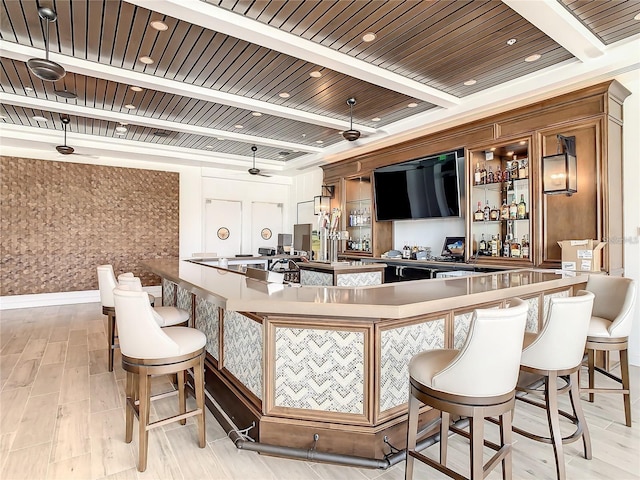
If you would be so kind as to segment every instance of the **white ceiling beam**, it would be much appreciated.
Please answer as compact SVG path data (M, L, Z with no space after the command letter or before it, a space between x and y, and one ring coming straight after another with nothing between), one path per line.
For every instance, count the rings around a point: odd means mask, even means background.
M557 0L503 0L504 3L580 60L584 62L598 57L604 54L605 45L593 34Z
M216 6L197 0L124 0L129 3L160 13L273 50L335 71L406 95L410 97L446 108L452 107L459 104L461 100L454 96L361 60L308 40Z
M214 138L221 138L264 146L301 151L312 153L322 152L321 148L250 135L180 123L154 118L106 110L69 103L64 103L19 95L0 92L0 103L22 107L68 114L74 116L78 116L114 122L119 122L151 128L174 131L189 134L201 135Z
M93 78L98 78L128 85L135 85L146 89L159 91L243 109L249 111L256 111L266 114L343 131L350 127L350 122L274 104L207 88L188 84L139 72L63 55L55 52L50 52L50 59L62 65L67 71ZM32 58L44 58L44 51L31 47L0 40L0 50L2 57L25 62ZM375 133L375 129L364 125L354 124L354 128L366 133Z

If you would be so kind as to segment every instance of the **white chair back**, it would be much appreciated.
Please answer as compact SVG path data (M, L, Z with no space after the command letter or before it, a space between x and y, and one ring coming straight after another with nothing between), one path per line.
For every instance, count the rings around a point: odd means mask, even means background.
M135 276L127 274L122 274L118 276L118 282L120 286L128 286L130 290L137 291L143 291L142 286L140 278Z
M572 297L551 299L546 321L543 328L535 339L522 353L521 365L542 370L562 370L574 368L580 364L584 355L585 345L595 297L593 293L582 290Z
M141 359L156 359L177 356L180 351L178 344L165 334L154 319L152 308L150 305L147 293L142 291L134 291L125 286L114 289L113 294L115 302L116 317L121 353L126 356Z
M613 323L607 328L612 338L628 337L631 333L633 317L633 313L637 290L635 281L629 278L608 276L604 275L590 275L585 290L594 293L595 297L592 315L606 319Z
M481 397L489 397L507 394L515 389L519 371L523 340L528 308L528 304L517 298L510 300L509 307L501 309L479 309L474 311L467 338L461 350L451 363L433 377L432 384L434 388L466 396Z
M112 265L101 265L97 267L98 280L101 304L104 307L114 307L113 290L118 286Z

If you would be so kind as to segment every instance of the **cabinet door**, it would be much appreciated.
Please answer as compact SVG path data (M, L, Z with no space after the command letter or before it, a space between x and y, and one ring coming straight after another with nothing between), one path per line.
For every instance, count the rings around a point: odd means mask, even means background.
M349 238L346 242L345 253L365 254L370 255L373 251L373 231L372 227L374 222L372 204L372 194L371 181L369 175L345 180L345 207L343 213L345 221L345 227L348 233Z
M507 144L491 145L470 151L470 194L469 249L470 255L479 261L498 261L530 262L533 250L531 244L531 209L529 147L529 139L521 139Z

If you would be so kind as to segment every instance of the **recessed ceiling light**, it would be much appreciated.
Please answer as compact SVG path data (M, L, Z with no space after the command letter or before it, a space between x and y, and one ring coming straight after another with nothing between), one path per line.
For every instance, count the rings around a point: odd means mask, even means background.
M376 122L380 121L382 119L379 117L375 117L371 119L371 121Z
M139 58L139 61L145 64L153 64L154 62L154 61L151 57L147 56L143 56Z
M508 151L507 154L507 156L513 156L514 154L514 152L512 151Z
M117 122L122 126L127 126L128 124L129 123L123 122Z
M123 126L119 126L115 128L115 131L118 133L123 133L127 132L127 128Z
M48 120L48 119L42 116L33 116L32 119L37 122L47 122Z
M27 92L32 92L33 90L33 88L26 86L28 87L24 87L24 91Z
M524 141L520 141L519 144L521 145L525 145L526 143L526 141L522 140Z
M538 54L534 54L525 58L525 62L534 62L540 59L542 55Z
M509 46L510 46L514 45L517 41L516 38L511 38L505 43Z
M640 20L640 13L637 14L633 17L635 21L636 20Z
M225 139L226 138L218 137L215 139L219 141L224 141Z
M492 150L492 152L496 150L496 148L495 147L491 147L490 150L491 152Z
M280 155L276 158L281 159L285 158L281 155Z
M313 71L309 73L309 76L313 78L320 78L322 75L323 74L319 71Z
M237 124L233 126L235 127L233 128L242 129L243 127L243 125L239 124Z
M130 89L131 90L135 92L139 92L143 90L141 87L137 86L131 86Z
M167 137L169 136L169 132L163 131L154 131L153 134L154 136L163 137Z
M318 144L320 144L325 143L321 140L317 140L316 143Z
M208 149L212 149L214 148L213 145L207 145L203 148Z
M342 136L344 132L343 131L339 131L338 134L338 135Z
M169 28L168 27L164 22L157 20L155 21L150 22L150 26L154 29L160 31L165 31Z
M286 92L281 92L280 94L279 92L279 97L284 98L289 98L290 96L290 94Z
M260 112L254 112L256 111L252 112L252 116L258 117L262 116L262 113Z
M476 84L478 80L472 79L469 80L464 82L464 85L467 86L471 86Z
M126 132L117 132L116 130L115 135L116 135L120 136L125 135Z
M136 109L136 106L132 104L126 104L124 107L131 110Z
M365 42L371 42L375 40L376 38L376 34L372 32L367 32L362 36L362 40Z
M418 104L414 102L407 104L408 109L409 108L413 108L417 107Z

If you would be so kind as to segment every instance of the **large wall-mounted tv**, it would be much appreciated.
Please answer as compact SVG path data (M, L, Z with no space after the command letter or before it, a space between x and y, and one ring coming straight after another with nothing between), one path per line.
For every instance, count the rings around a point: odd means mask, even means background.
M385 167L374 170L374 193L376 216L377 221L434 218L461 216L461 195L464 176L464 149L430 156Z

